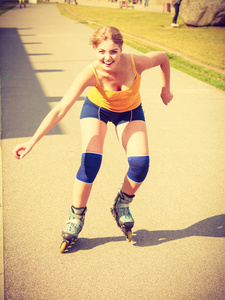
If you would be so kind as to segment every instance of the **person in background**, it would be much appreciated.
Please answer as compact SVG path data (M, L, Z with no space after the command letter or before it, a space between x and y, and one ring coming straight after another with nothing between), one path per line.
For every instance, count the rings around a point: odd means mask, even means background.
M173 0L173 6L175 10L175 14L173 18L171 26L174 27L178 27L179 25L177 24L177 20L179 13L180 5L182 1L183 0Z
M22 3L25 9L26 6L25 3L25 0L19 0L19 5L21 9L22 7Z

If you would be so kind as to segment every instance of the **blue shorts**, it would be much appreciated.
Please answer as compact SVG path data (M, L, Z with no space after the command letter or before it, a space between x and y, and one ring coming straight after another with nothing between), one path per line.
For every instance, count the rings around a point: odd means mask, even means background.
M106 123L111 122L116 126L120 124L137 120L145 121L145 119L144 114L141 103L136 109L130 111L119 113L110 111L97 105L93 103L86 96L86 99L83 105L82 111L81 112L80 119L87 118L95 118L100 120Z

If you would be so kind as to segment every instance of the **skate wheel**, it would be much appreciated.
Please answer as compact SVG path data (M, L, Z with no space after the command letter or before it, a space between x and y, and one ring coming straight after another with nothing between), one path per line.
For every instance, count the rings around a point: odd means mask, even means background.
M128 242L131 242L132 240L132 233L133 232L129 231L127 233L127 238Z
M62 242L61 246L60 251L62 254L64 252L67 246L67 242L63 241L65 242Z

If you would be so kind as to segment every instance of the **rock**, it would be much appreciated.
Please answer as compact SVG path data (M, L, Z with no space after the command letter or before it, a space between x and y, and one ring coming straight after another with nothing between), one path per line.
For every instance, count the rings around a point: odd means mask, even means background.
M225 26L225 0L183 0L181 3L181 7L180 11L181 17L183 21L186 25L195 26Z

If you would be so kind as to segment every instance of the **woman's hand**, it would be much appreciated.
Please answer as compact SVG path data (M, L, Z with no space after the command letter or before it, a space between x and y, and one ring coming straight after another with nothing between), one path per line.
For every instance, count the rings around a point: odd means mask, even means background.
M164 87L163 86L161 93L161 97L164 104L167 105L173 98L173 94L169 91L171 90L169 90Z
M32 150L33 146L30 142L26 142L28 143L19 144L14 148L12 152L15 158L17 159L21 159L23 158ZM22 152L22 153L19 152L23 151Z

